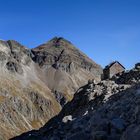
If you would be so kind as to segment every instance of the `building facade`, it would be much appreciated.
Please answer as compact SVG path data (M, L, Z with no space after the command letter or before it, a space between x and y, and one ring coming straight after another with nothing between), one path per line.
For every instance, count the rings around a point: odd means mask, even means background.
M115 75L119 73L121 73L125 71L125 67L117 61L115 61L105 67L103 71L103 79L109 79L113 77Z

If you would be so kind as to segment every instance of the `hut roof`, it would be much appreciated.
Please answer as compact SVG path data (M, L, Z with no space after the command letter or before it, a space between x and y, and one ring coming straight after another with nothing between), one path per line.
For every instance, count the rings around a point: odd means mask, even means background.
M120 64L119 65L125 69L125 68L121 63L117 61L114 61L112 62L108 65L104 68L106 69L109 69L111 67L116 63Z

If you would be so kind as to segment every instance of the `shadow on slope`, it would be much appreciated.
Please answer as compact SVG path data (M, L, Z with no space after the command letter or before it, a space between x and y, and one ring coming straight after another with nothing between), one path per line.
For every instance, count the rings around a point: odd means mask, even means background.
M102 140L120 140L118 139L125 140L138 140L139 136L140 128L139 130L140 114L140 83L134 86L126 89L125 88L121 91L114 93L114 95L110 95L107 100L105 100L107 95L105 89L103 89L101 94L93 99L90 100L90 95L96 92L87 92L89 85L88 83L86 86L82 87L82 90L77 92L71 102L67 103L59 114L59 115L53 118L43 127L37 131L32 131L25 133L18 137L14 138L10 140L26 140L31 139L35 140L56 139L66 139L70 140L79 138L84 140L89 139L96 140L100 138Z

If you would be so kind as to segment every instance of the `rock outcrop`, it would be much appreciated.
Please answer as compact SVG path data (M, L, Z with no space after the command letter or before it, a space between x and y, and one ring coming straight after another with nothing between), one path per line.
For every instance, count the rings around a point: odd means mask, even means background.
M134 85L139 82L140 82L140 63L137 63L134 68L125 72L120 73L118 74L113 77L112 76L112 81L113 79L116 83L121 84L127 84Z
M45 123L60 112L61 108L65 105L67 101L71 99L74 91L75 91L89 79L94 77L98 80L102 71L101 67L93 62L82 53L71 45L71 43L61 38L57 38L52 40L47 43L36 48L31 50L25 47L19 43L13 40L5 41L0 40L0 125L0 140L6 140L10 138L18 135L24 132L29 131L33 129L37 129L44 125ZM53 42L55 45L51 46Z
M98 83L92 82L94 81L89 81L86 85L78 89L76 93L74 94L74 98L70 102L65 105L60 113L49 121L45 126L41 128L37 131L31 131L20 136L12 139L13 140L27 140L31 139L38 140L78 140L76 139L86 140L139 140L140 136L140 125L139 127L140 121L140 85L139 80L136 80L135 84L130 82L124 84L124 82L118 84L111 80L105 80L107 81L102 81ZM123 74L130 74L135 69ZM138 73L138 68L136 68Z

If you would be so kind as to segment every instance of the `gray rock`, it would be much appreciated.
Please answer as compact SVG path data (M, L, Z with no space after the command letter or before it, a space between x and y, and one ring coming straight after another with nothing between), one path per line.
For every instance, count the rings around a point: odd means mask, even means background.
M7 62L6 66L9 71L13 72L17 72L19 74L23 74L23 71L20 65L19 66L16 62L10 61L8 62Z
M4 52L0 52L0 61L3 61L7 60L7 56Z
M70 114L69 116L65 116L62 120L62 122L66 123L70 121L72 121L72 116Z

